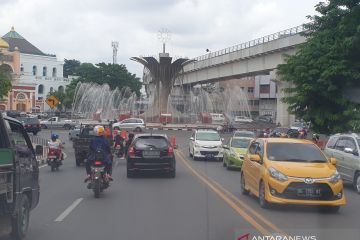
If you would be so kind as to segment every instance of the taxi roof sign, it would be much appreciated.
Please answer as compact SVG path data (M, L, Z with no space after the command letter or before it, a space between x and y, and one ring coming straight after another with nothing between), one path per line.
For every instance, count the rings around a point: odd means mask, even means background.
M52 95L46 99L46 103L50 106L51 109L53 109L61 102L54 96Z

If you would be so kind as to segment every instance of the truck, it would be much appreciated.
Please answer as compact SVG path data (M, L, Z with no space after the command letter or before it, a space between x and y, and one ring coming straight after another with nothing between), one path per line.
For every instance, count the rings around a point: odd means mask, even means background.
M45 129L52 128L61 128L70 129L76 125L77 125L77 122L70 120L62 120L58 117L52 117L48 119L40 122L41 127Z
M0 227L0 238L10 234L13 239L24 239L26 235L29 224L31 210L38 205L40 193L39 178L39 167L36 155L43 155L43 146L38 145L34 148L26 131L21 123L17 120L0 114Z
M93 129L95 125L101 125L99 124L91 124L87 125L82 125L80 128L80 132L77 138L73 139L73 146L75 153L75 160L76 166L79 166L84 163L88 156L90 152L90 145L91 141L95 136L93 133ZM111 136L110 138L108 138L111 147L113 145L113 141ZM105 127L110 128L111 124L109 126L101 124Z

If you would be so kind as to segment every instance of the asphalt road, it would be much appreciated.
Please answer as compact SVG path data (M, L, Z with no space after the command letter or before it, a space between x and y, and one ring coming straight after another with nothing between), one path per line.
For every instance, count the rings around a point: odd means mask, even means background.
M227 239L231 240L248 233L252 236L259 234L270 235L276 233L292 235L310 236L315 235L317 239L360 239L359 226L360 207L359 202L360 196L347 185L345 192L347 199L347 205L341 208L338 214L319 213L315 207L279 206L269 209L261 209L255 197L240 195L240 176L238 171L230 171L223 168L221 162L201 161L193 161L188 156L188 144L191 132L181 131L161 131L169 136L176 136L179 147L176 152L177 166L177 173L176 178L172 179L156 176L149 176L130 179L126 179L126 169L125 160L115 160L113 172L114 181L109 189L105 190L100 199L95 199L92 192L88 190L83 182L85 175L85 168L75 166L74 153L72 146L67 137L67 131L57 131L66 143L65 151L68 156L59 172L51 172L48 166L42 167L40 171L41 185L41 193L39 206L31 213L31 221L27 240L55 240L130 239L137 240L141 239L158 240L178 239L185 240L220 240ZM45 137L50 136L50 131L42 131L38 136ZM224 135L225 139L230 136Z

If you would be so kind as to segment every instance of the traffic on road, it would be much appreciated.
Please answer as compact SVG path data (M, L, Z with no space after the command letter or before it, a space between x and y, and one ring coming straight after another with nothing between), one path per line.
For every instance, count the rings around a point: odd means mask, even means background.
M141 133L130 134L124 130L107 136L105 126L94 126L82 126L78 138L69 139L70 130L44 130L38 133L37 138L49 139L54 136L54 141L62 143L65 157L55 172L49 159L39 166L39 180L41 192L39 204L24 203L29 211L37 205L26 218L31 221L19 221L24 224L23 233L16 233L16 229L3 231L3 239L10 239L8 233L12 232L20 240L26 235L26 239L90 239L101 234L97 231L99 224L106 236L121 236L127 239L187 239L236 239L244 234L256 236L314 236L318 239L335 239L339 236L347 236L351 239L359 234L357 221L358 217L359 181L355 162L352 173L347 172L345 167L347 161L335 154L344 145L341 139L354 140L354 144L351 154L348 146L343 148L343 154L352 155L353 162L357 160L356 153L359 142L359 135L333 135L323 151L313 141L279 136L267 138L249 137L249 131L245 136L229 133L219 133L215 130L202 128L191 131L145 130ZM120 137L123 150L119 154L115 149L116 135ZM84 150L81 163L79 159L79 147ZM133 225L143 226L141 230L134 231ZM38 146L35 152L41 154L42 149ZM22 173L13 173L21 178ZM176 140L176 148L171 138ZM54 155L61 160L62 155ZM22 201L30 201L35 199L30 198ZM104 146L108 151L101 151Z

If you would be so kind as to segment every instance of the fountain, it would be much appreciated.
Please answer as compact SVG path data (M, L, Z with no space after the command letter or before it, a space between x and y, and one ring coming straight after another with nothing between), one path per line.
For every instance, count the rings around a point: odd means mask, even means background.
M128 88L111 90L108 84L100 85L93 83L80 83L76 87L72 106L72 110L73 114L79 113L79 112L84 114L86 118L90 119L94 118L94 114L98 114L97 120L102 119L117 119L121 114L132 115L139 115L138 107L136 108L137 95Z

